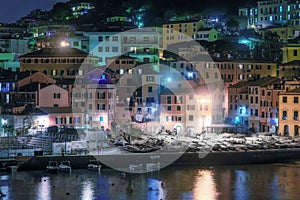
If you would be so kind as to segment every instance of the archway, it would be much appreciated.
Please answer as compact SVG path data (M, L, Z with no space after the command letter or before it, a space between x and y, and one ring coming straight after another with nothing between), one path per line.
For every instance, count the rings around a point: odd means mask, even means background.
M299 127L300 126L296 125L294 127L294 136L299 136Z
M290 126L286 125L284 127L284 133L285 137L287 135L289 135L289 127Z

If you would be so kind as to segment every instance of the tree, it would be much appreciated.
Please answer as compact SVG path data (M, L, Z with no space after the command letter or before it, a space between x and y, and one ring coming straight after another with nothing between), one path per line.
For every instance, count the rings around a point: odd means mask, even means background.
M226 24L225 24L227 28L227 30L232 32L237 31L240 29L240 25L239 21L238 21L233 18L229 18L226 22Z
M269 57L269 59L271 59L275 61L277 61L281 59L281 49L280 49L282 44L280 42L280 38L278 34L274 32L270 31L269 31L264 34L264 38L267 52Z

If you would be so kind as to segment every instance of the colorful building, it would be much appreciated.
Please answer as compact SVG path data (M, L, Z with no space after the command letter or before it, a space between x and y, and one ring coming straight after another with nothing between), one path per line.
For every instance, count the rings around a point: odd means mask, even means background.
M20 56L20 71L37 71L41 72L50 77L55 79L68 78L74 78L78 75L84 74L85 73L83 69L89 68L93 68L98 62L98 58L78 49L70 48L45 48L40 50Z
M279 126L278 131L279 135L288 135L293 137L298 136L299 136L299 128L300 124L299 117L300 108L299 104L300 94L300 88L296 88L296 89L285 92L280 93L279 98Z
M300 56L300 44L294 43L296 44L286 44L282 49L282 63L287 63L295 60L299 60Z

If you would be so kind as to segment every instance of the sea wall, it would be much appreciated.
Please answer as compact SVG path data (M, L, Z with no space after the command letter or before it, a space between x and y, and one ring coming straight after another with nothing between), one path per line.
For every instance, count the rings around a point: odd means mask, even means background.
M151 156L160 156L159 160L162 166L203 166L226 165L263 164L285 162L292 160L300 160L300 149L278 149L274 150L257 151L235 152L212 152L207 154L195 153L185 153L181 154L169 153L160 153L130 154L123 155L119 154L111 155L103 155L97 156L104 168L111 166L117 163L119 169L128 168L129 164L139 164L137 163L130 163L134 160L137 160L142 163L148 162ZM45 170L50 160L55 160L59 162L66 160L69 160L73 169L86 169L91 160L95 159L95 157L90 155L82 155L78 156L72 155L66 155L64 156L35 156L19 166L18 170ZM176 160L170 164L169 160L173 160Z

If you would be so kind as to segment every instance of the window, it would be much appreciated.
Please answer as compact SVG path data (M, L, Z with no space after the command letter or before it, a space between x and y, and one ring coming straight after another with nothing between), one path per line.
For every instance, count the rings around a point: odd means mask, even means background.
M208 111L208 105L204 105L204 110Z
M148 92L153 92L153 90L152 86L149 86L148 88Z
M117 36L113 36L112 39L112 41L118 41L118 37Z
M118 52L118 47L114 46L113 48L112 46L112 52Z
M298 103L298 97L294 97L294 103Z
M60 117L56 117L55 119L55 123L59 125L60 124L62 124L62 118Z
M167 99L167 104L171 104L171 96L168 96Z
M103 93L99 92L98 94L97 92L97 98L100 99L106 99L106 94L104 91Z
M56 76L57 74L57 70L51 70L51 74L52 76Z
M189 115L189 121L194 121L193 115Z
M283 120L287 120L287 111L282 111L282 118Z
M110 36L109 38L109 36L105 36L105 40L108 41L109 41Z
M105 47L105 52L109 52L110 47L109 49L109 47Z
M73 46L79 46L79 42L78 41L74 41L73 44Z
M146 82L154 82L154 76L146 76Z
M171 111L171 109L172 111L171 106L167 106L167 111Z
M294 115L293 119L296 120L298 120L298 111L294 111Z
M105 110L106 109L106 105L104 104L97 104L97 109L100 110Z
M54 93L53 96L54 99L60 99L60 95L61 97L60 93Z
M285 95L282 99L282 103L287 103L287 97Z
M92 106L93 108L92 104L89 104L89 110L92 110Z
M298 51L297 50L293 50L293 56L298 56Z
M181 111L181 106L177 106L177 111Z
M103 37L101 36L99 36L98 39L99 42L102 42L103 41Z

